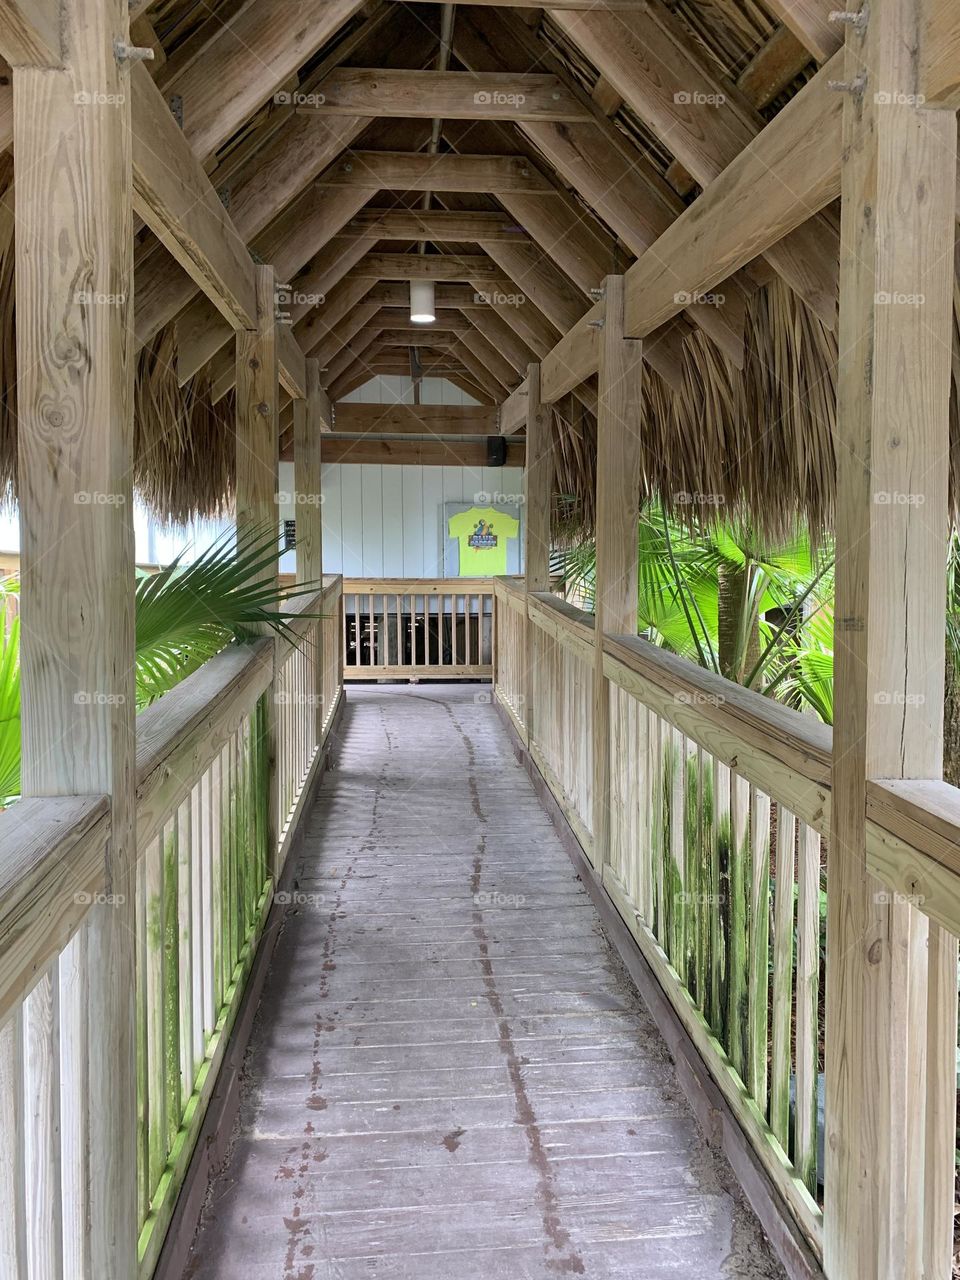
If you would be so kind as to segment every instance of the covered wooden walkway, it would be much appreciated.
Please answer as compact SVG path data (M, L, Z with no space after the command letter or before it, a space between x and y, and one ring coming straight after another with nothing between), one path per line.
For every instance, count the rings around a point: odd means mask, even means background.
M397 1280L533 1280L561 1275L660 1278L771 1277L782 1275L724 1160L711 1151L682 1097L666 1047L600 928L598 916L521 764L486 690L477 685L351 687L337 746L300 853L283 931L275 949L242 1080L240 1118L229 1162L212 1187L187 1274L204 1280L391 1276Z

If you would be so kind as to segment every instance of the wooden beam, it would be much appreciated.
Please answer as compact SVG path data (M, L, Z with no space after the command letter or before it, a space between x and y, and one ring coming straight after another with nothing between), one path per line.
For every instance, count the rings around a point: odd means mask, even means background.
M370 317L380 309L380 301L370 298L371 282L363 278L355 278L340 282L327 298L322 295L309 295L317 300L294 326L294 331L298 341L307 353L313 352L330 334L336 327L349 318L351 314L361 303L371 304Z
M921 23L919 92L926 105L944 107L955 110L960 106L960 10L952 0L924 0L920 7L920 19Z
M83 1139L77 1143L58 1140L59 1099L33 1097L23 1121L35 1150L48 1153L53 1142L63 1158L22 1170L33 1220L31 1256L13 1263L14 1274L63 1275L61 1186L70 1190L73 1210L63 1229L82 1239L88 1273L106 1280L126 1280L137 1271L137 1188L136 909L133 448L131 85L128 66L118 66L113 40L128 37L127 0L74 0L63 6L64 70L16 68L14 74L17 345L21 558L22 796L52 795L109 796L110 837L105 856L105 894L86 913L82 968L83 1006L71 1011L78 1043L73 1103L83 1116ZM36 1054L45 1054L56 1087L58 985L43 975L31 998L50 1002L51 1023L35 1022ZM82 108L77 99L93 87L111 104Z
M500 405L499 416L499 429L501 434L508 435L514 434L522 429L526 430L528 389L525 378Z
M314 121L309 132L301 126L309 122L297 121L273 139L227 189L203 178L204 197L243 243L243 258L249 263L248 242L257 250L256 237L294 201L313 178L320 174L361 129L363 121L339 119L326 122ZM155 253L138 262L136 278L136 318L138 345L143 345L192 302L196 295L196 282L190 275L174 271L165 254ZM166 134L172 129L174 142L182 149L187 147L159 91L154 90L154 109L165 111L167 119L161 122ZM161 175L170 183L182 173L183 159L178 159L179 168L161 167ZM147 162L153 163L149 151L152 125L144 130ZM193 163L191 169L203 176L198 164ZM186 192L184 198L189 201L193 193Z
M640 343L624 337L624 277L608 276L604 288L602 329L597 331L599 344L596 482L595 500L596 514L595 628L598 638L607 633L637 635L638 592L638 520L643 444L642 378L644 365ZM594 865L602 875L603 863L610 861L610 817L611 797L609 684L604 672L603 644L594 643L592 832Z
M404 404L380 405L343 403L335 407L334 428L337 434L418 434L444 436L471 435L485 436L498 433L496 410L483 406L412 405Z
M316 360L307 360L307 397L293 400L294 418L294 490L296 529L296 576L298 584L320 582L323 574L322 555L322 516L321 445L324 414L329 415L328 401L325 409L326 394L321 387L319 368Z
M866 92L843 96L841 283L838 386L835 645L836 687L830 836L828 843L824 1271L836 1276L947 1276L951 1275L957 1022L957 944L908 897L889 893L868 871L865 813L868 779L940 778L942 771L945 579L949 526L947 483L953 316L957 125L952 113L921 109L915 38L919 15L916 0L875 0L863 29L847 27L844 80L865 79Z
M480 246L500 269L501 273L511 277L523 294L533 299L539 309L562 331L572 327L589 306L582 293L540 250L529 244L510 244L490 241L480 242Z
M493 308L475 308L468 310L465 314L470 323L513 367L517 374L524 377L527 367L536 355L510 325Z
M338 67L324 79L318 105L304 105L297 110L323 115L337 114L415 118L533 120L571 121L585 118L583 106L554 76L531 73L520 75L495 71L478 75L457 71L413 71Z
M62 63L61 14L61 0L7 0L0 0L0 54L11 67L59 67Z
M766 0L767 7L821 63L826 62L839 50L843 43L842 28L839 23L830 23L829 16L834 7L832 0Z
M555 473L552 409L541 401L539 391L540 365L532 362L526 376L526 419L527 459L524 477L525 524L524 531L524 587L527 592L548 591L551 585L550 566L552 501Z
M363 302L355 307L339 322L330 329L312 349L319 362L321 370L326 370L338 352L358 335L368 331L380 332L381 325L373 329L372 322L381 309L377 303Z
M201 162L221 146L362 7L363 0L302 0L292 22L287 0L256 0L240 9L207 46L202 57L165 85L165 93L182 98L184 109L184 132L193 150Z
M686 298L708 292L773 245L836 197L839 191L841 95L829 88L829 82L843 76L842 65L831 62L785 107L627 273L627 332L632 336L645 336L683 309Z
M280 531L277 505L278 411L279 370L277 351L277 327L275 317L275 278L272 267L256 267L257 277L258 324L255 331L238 333L236 341L237 369L236 387L237 443L236 517L238 533L261 531L274 525Z
M354 192L332 193L332 198L320 198L309 190L297 199L254 240L252 247L258 257L274 266L278 280L287 283L305 263L328 243L358 209L360 197ZM224 327L216 323L204 299L196 299L178 321L178 376L182 383L195 374L230 338Z
M598 369L600 332L603 324L604 308L598 302L573 326L565 334L542 361L540 393L544 403L554 403L579 386Z
M180 265L233 328L249 327L255 323L255 281L250 255L156 86L143 64L136 63L130 77L133 100L133 167L136 211L151 228Z
M555 21L617 88L624 98L705 189L762 131L763 122L687 43L680 23L660 0L645 0L643 9L616 17L600 12L555 14ZM769 250L768 260L782 278L830 328L836 326L838 253L835 234L825 222L814 219L784 236Z
M546 178L524 156L407 153L354 150L349 152L324 175L324 181L332 185L358 186L369 190L430 191L485 193L518 192L528 194L547 193L552 189Z
M376 280L396 280L429 279L436 281L498 281L505 275L503 269L486 254L469 255L461 254L440 255L432 254L369 253L348 273L353 277L362 276Z
M293 398L303 398L306 394L306 375L304 354L289 324L276 324L276 343L279 375L282 386ZM276 299L274 299L274 309L276 312Z
M357 334L350 342L346 343L328 363L326 368L320 368L323 385L329 390L331 402L340 399L333 389L338 379L372 348L379 332L368 329L361 334Z
M332 437L324 442L324 462L328 464L337 463L395 465L480 467L486 465L486 446L482 443L446 440L442 441L347 439ZM506 466L523 466L524 444L512 442L508 447Z
M453 341L448 349L478 383L499 402L506 398L510 389L509 385L502 382L486 363L484 359L478 356L460 341Z
M523 228L512 218L506 214L488 211L472 212L441 210L390 209L386 210L367 208L352 217L344 229L344 234L388 240L424 240L454 242L476 242L482 240L499 240L529 242ZM543 197L529 197L535 201Z
M476 328L468 322L466 330L460 333L460 342L473 356L484 364L505 387L511 389L521 381L521 374L511 362Z
M467 284L449 283L437 283L435 290L435 307L446 310L452 309L461 310L493 309L481 292ZM377 301L381 306L402 307L409 307L409 287L406 283L385 281L372 285L367 296L369 301Z
M630 145L617 128L597 112L590 122L581 124L521 123L517 127L603 222L615 232L635 255L641 255L672 223L686 206L645 156ZM480 15L460 16L454 31L456 56L474 71L502 65L506 56L515 70L549 61L542 47L521 24L501 10ZM742 361L742 337L738 351L729 349L730 330L713 307L690 304L690 316L725 353ZM611 262L601 274L611 269Z

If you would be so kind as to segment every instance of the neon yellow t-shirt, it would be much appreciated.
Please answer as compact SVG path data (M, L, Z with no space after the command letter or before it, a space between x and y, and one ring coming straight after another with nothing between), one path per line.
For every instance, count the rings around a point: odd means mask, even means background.
M452 517L448 521L449 535L459 540L459 576L472 577L483 577L506 574L507 569L507 542L518 535L519 520L489 507L483 508L473 507Z

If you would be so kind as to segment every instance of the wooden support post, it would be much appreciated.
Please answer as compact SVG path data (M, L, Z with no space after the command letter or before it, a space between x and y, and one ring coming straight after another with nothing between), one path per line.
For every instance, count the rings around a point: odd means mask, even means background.
M919 108L916 50L920 0L873 0L863 27L847 26L843 129L836 604L836 685L832 820L829 844L827 954L825 1272L844 1280L946 1280L950 1273L956 1026L956 942L865 871L865 795L867 779L941 776L943 725L945 577L948 525L947 490L957 124L954 114Z
M597 430L594 705L593 710L593 859L600 870L608 855L610 820L610 722L609 689L603 670L603 633L636 635L638 595L638 517L641 470L641 392L643 371L642 342L624 338L624 277L608 276L605 281L599 348L599 377Z
M85 1225L65 1223L65 1230L86 1230L90 1273L104 1280L128 1280L137 1270L137 1097L136 1093L134 551L132 511L132 177L129 73L115 58L115 41L129 39L127 0L74 0L62 6L63 70L17 67L14 73L14 140L19 156L15 193L21 571L22 795L105 794L111 798L111 836L107 851L106 892L88 915L86 987L86 1145L61 1178L78 1198ZM47 1236L46 1252L35 1263L44 1274L59 1275L62 1264L55 1224L61 1191L55 1188L54 1218L33 1225ZM94 92L107 105L92 105Z
M320 417L320 403L323 396L319 361L312 359L306 362L307 399L294 401L294 452L296 520L296 569L298 582L318 582L322 577L322 520L321 451L322 427Z
M273 570L265 569L263 576L277 578L279 561L279 519L278 496L279 455L279 376L276 330L276 298L274 272L271 266L257 266L257 330L236 333L237 374L236 381L236 522L238 539L253 535L262 536L269 528L275 532L278 555ZM267 814L267 851L276 876L280 869L276 863L278 846L277 741L277 710L271 690L266 728L269 787Z
M320 362L309 358L306 363L306 399L294 401L294 490L296 521L296 574L298 583L322 583L322 564L321 404L323 395L320 378ZM322 629L319 625L316 629L317 644L313 656L317 673L317 689L322 688L323 657L321 646ZM321 740L325 709L319 701L316 710L317 742Z
M555 469L551 406L542 402L540 396L540 363L530 363L527 372L526 461L524 473L524 587L526 593L549 591L552 495ZM524 643L525 667L522 716L530 744L534 741L536 689L536 674L533 653L534 628L526 611L524 617Z

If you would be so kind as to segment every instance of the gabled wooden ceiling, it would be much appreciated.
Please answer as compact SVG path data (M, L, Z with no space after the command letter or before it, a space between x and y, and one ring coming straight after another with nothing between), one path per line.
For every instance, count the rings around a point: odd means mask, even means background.
M612 0L583 9L566 0L549 10L481 4L454 7L449 50L442 47L443 5L379 0L159 0L134 5L133 39L156 50L149 69L254 258L271 262L290 287L284 310L305 353L320 356L333 401L377 372L444 372L483 403L501 402L522 381L528 362L544 357L589 310L605 274L626 270L753 138L841 41L820 0ZM836 323L837 229L827 213L816 215L725 281L722 302L694 300L644 343L649 363L669 385L679 380L681 343L698 329L725 359L742 366L745 299L760 285L778 275L827 325ZM140 344L175 320L181 381L209 365L218 397L232 386L232 328L145 227L137 235L136 322ZM407 324L405 280L421 272L438 281L438 322L422 335ZM577 389L588 408L594 397L587 383Z

